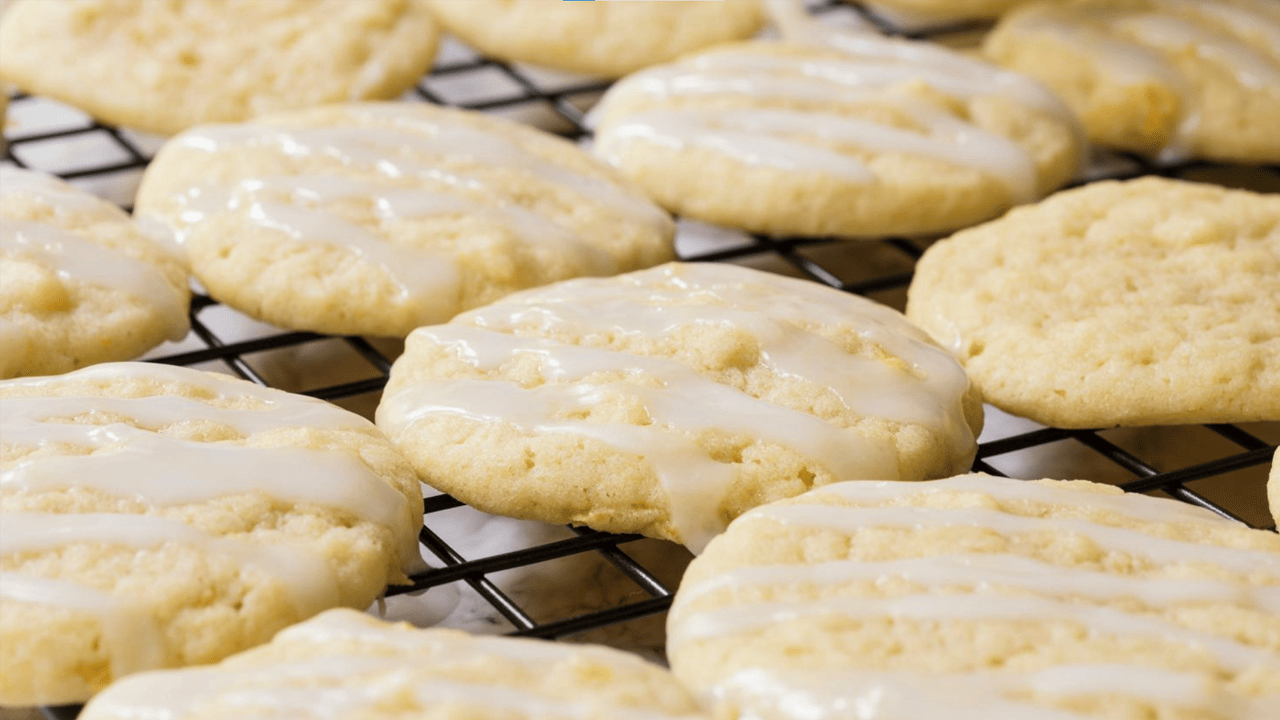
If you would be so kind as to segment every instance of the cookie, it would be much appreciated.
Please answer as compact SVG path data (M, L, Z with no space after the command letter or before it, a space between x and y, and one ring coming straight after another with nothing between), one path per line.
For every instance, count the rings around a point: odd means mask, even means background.
M670 612L668 649L674 674L711 706L713 717L788 718L1194 718L1198 720L1273 717L1280 709L1280 538L1173 500L1125 494L1115 487L1080 481L1022 481L977 474L924 483L844 482L754 510L736 520L688 569Z
M262 117L249 124L199 126L170 140L147 169L138 194L136 213L172 229L189 254L193 272L213 297L249 315L283 327L337 334L404 336L418 326L445 321L462 310L490 302L515 290L582 275L607 275L661 263L673 258L671 218L613 172L568 141L514 122L421 103L368 103L326 107Z
M135 358L165 340L181 340L189 330L187 311L190 297L187 269L177 254L145 234L122 209L47 174L0 166L0 378L40 374L56 374L99 362Z
M148 0L71 0L56 2L15 0L0 28L0 76L30 93L48 96L78 107L102 121L168 136L201 123L241 121L264 113L344 101L394 98L410 88L431 66L437 43L437 30L422 0L271 0L179 0L171 3Z
M907 316L959 356L987 403L1047 425L1070 428L1280 420L1280 197L1154 177L1125 182L1105 181L1061 193L1031 207L1016 209L1001 219L959 233L930 247L918 263L909 291Z
M508 0L426 0L444 30L454 34L486 56L509 61L523 61L554 68L613 78L719 43L751 37L762 24L763 14L757 0L573 3L550 0L512 2Z
M983 52L989 58L1009 68L1035 76L1059 94L1080 115L1093 142L1170 161L1202 158L1232 163L1263 164L1280 162L1280 136L1274 130L1274 118L1280 115L1280 6L1269 0L1068 0L1032 4L1006 15L985 41Z
M1025 4L1029 0L870 0L864 3L878 13L898 22L913 25L946 22L973 19L995 19L1021 4Z
M396 361L375 418L428 484L486 512L670 539L697 551L731 519L751 507L819 485L854 478L909 480L946 476L971 466L982 408L955 360L890 308L818 284L731 265L674 263L609 279L579 279L521 293L410 334L405 353Z
M725 45L632 75L612 86L593 113L597 130L594 151L645 188L660 204L679 215L772 235L857 236L928 233L953 229L991 218L1015 204L1034 200L1066 182L1077 169L1082 145L1069 112L1056 97L1033 81L935 45L859 34L842 34L809 44L760 41Z
M147 669L209 663L270 639L277 630L334 606L364 607L420 563L416 539L421 523L421 492L413 471L371 423L327 403L196 370L143 363L107 363L60 376L9 380L0 384L4 473L0 474L0 614L0 706L80 702L121 676Z
M693 699L664 669L628 654L601 646L574 646L530 639L478 637L454 630L414 628L406 623L390 624L350 610L333 610L278 633L270 644L230 658L216 666L152 672L127 679L94 698L80 717L84 720L149 717L181 719L242 717L269 718L330 717L451 719L456 718L496 719L577 718L584 720L699 720L704 717Z

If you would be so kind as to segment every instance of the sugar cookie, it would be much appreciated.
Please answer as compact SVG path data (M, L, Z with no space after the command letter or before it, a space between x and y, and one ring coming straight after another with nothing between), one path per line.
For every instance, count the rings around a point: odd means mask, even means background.
M416 540L421 521L421 492L413 471L369 422L327 403L192 369L142 363L107 363L60 376L10 380L0 383L3 454L0 501L0 706L81 702L117 678L145 669L208 663L267 640L279 629L336 605L362 608L421 563Z
M463 310L490 302L514 290L581 275L607 275L665 262L673 257L671 219L609 168L565 140L514 122L420 103L368 103L325 107L260 118L249 124L202 126L170 139L147 170L138 195L136 213L172 228L189 253L193 272L214 297L249 315L284 327L330 333L404 336L420 325L442 322Z
M1022 481L977 474L924 483L846 481L756 509L739 518L689 566L669 615L668 650L675 675L710 705L713 716L767 720L860 717L902 720L1020 718L1270 718L1280 712L1280 538L1173 500L1123 493L1115 487L1080 481Z
M981 407L955 360L890 308L821 285L727 264L672 264L608 279L578 279L518 294L410 335L405 353L396 362L375 418L429 484L487 512L671 539L697 550L739 513L769 500L799 494L810 487L853 478L909 480L946 476L970 467L981 422Z
M1056 96L1030 79L929 43L892 39L870 34L830 34L806 43L751 42L727 45L631 75L613 86L593 112L597 129L594 151L645 188L663 207L691 218L773 235L881 236L951 230L993 217L1014 204L1031 201L1062 185L1075 173L1083 148L1071 114Z
M188 273L178 255L143 233L124 210L44 173L0 166L0 377L59 373L103 361L132 359L165 340L181 340L188 332Z
M907 316L959 356L987 401L1009 412L1052 426L1069 428L1280 420L1280 196L1152 177L1127 182L1105 181L1057 194L1035 206L1017 209L1000 219L953 235L929 248L919 262L909 292Z
M1250 164L1280 163L1280 133L1275 132L1275 118L1280 116L1280 4L1267 0L1070 0L1032 4L1005 16L983 45L986 56L1012 69L1033 75L1060 94L1082 118L1091 138L1098 143L1172 161L1199 158Z
M15 0L0 27L0 76L30 93L49 96L75 106L108 123L169 135L201 123L238 121L269 112L345 101L394 98L411 87L430 67L438 41L435 24L421 0L270 0L179 0L167 3L148 0Z

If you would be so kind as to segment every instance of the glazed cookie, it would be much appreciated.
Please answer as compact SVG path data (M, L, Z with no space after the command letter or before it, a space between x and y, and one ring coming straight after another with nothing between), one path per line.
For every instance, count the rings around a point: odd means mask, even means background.
M556 68L613 78L718 43L750 37L761 25L763 17L757 0L740 0L664 2L615 2L575 3L552 0L426 0L442 26L487 56L510 61L524 61Z
M511 121L420 103L373 103L333 106L264 117L251 124L205 126L185 132L166 143L146 172L137 198L137 214L169 226L188 251L193 271L213 297L249 315L284 327L330 333L404 336L418 326L445 321L460 311L492 301L512 291L579 275L607 275L657 264L673 258L671 219L608 168L565 140Z
M751 507L819 485L854 478L909 480L946 476L971 466L982 408L956 361L891 308L817 284L726 264L673 264L609 279L580 279L525 292L410 334L405 354L396 361L375 418L429 484L487 512L671 539L698 551L733 518Z
M1015 204L1030 201L1065 183L1076 170L1082 147L1069 110L1036 82L932 44L857 34L831 34L810 43L747 42L723 46L630 76L612 87L595 111L597 155L618 166L669 210L688 217L773 235L860 236L944 231L988 219Z
M932 246L919 261L909 292L907 316L960 357L987 403L1047 425L1069 428L1280 420L1280 197L1155 177L1125 182L1100 182L1059 194L1035 206L1015 210L999 220L961 232Z
M81 702L117 678L140 670L208 663L268 640L281 628L334 606L364 607L421 562L415 541L422 510L420 488L412 470L369 422L325 402L265 388L221 375L146 363L104 364L60 376L0 382L3 464L0 476L0 661L0 706Z
M1033 4L1007 15L985 41L984 54L1002 65L1037 77L1061 95L1082 118L1093 141L1173 162L1194 157L1250 164L1280 162L1280 135L1274 131L1274 118L1280 117L1280 5L1270 0L1069 0Z
M925 483L844 482L753 510L735 521L688 569L670 612L668 650L676 676L710 705L714 717L768 720L857 717L920 720L935 718L1171 718L1216 720L1271 718L1280 713L1280 538L1177 501L1123 493L1116 487L1080 481L1023 481L978 474Z
M188 332L189 274L177 255L142 232L128 215L117 207L46 174L0 166L0 378L39 374L56 374L98 362L135 358L165 340L181 340Z
M414 717L423 720L573 718L583 720L699 720L704 718L694 700L664 669L628 654L601 646L566 645L531 639L478 637L454 630L421 630L404 623L390 624L351 610L333 610L280 632L270 644L245 652L212 667L158 671L128 678L95 698L84 710L81 720L105 720L150 717L190 720L252 716L256 718L357 717L369 720Z
M393 98L410 88L430 67L438 40L435 26L422 0L274 0L265 3L258 0L65 0L58 2L15 0L0 28L0 76L30 93L49 96L75 106L104 121L167 135L201 123L238 121L269 112L343 101Z

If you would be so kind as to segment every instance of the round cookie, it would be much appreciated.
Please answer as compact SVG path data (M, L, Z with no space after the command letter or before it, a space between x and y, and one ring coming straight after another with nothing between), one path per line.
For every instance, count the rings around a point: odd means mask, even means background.
M1274 118L1280 116L1280 5L1268 0L1067 0L1032 4L1006 15L984 42L984 55L1006 67L1035 76L1055 91L1081 116L1092 141L1169 161L1203 158L1234 163L1263 164L1280 162L1280 135L1274 131Z
M147 170L138 194L136 213L170 227L188 252L194 274L215 298L254 317L285 327L329 333L404 336L418 326L445 321L460 311L492 301L512 291L579 275L607 275L665 262L673 257L671 219L610 169L565 140L511 121L420 103L367 103L324 107L259 118L250 124L205 126L189 130L167 142Z
M814 283L730 265L674 263L613 278L575 280L524 292L459 316L449 324L421 328L409 336L405 353L395 363L375 420L404 452L426 483L486 512L672 539L698 551L734 517L752 507L820 485L853 478L912 480L950 475L971 466L982 416L980 404L955 360L891 308Z
M188 307L190 295L187 270L176 254L145 234L122 209L47 174L0 166L0 378L64 372L93 363L135 358L165 340L181 340L189 330Z
M1067 108L1036 82L932 44L857 34L798 33L802 42L750 42L725 45L632 75L611 87L593 113L597 130L594 151L641 185L661 204L679 215L756 232L784 235L863 237L951 230L993 217L1014 204L1032 201L1070 180L1081 158L1082 140Z
M1280 196L1158 178L1102 182L1060 193L1034 206L1016 209L1001 219L957 234L930 247L918 263L908 296L907 316L960 357L986 401L1011 413L1051 426L1070 428L1280 420Z
M925 483L845 481L754 510L739 518L692 563L677 592L668 622L672 671L720 717L767 720L833 718L1182 718L1196 720L1273 717L1280 705L1280 538L1177 501L1123 493L1116 487L1080 481L1023 481L978 474Z
M431 66L437 44L436 26L422 0L270 0L179 0L171 3L148 0L70 0L55 2L15 0L0 27L0 76L30 93L44 95L69 103L108 123L169 135L201 123L238 121L270 112L344 101L394 98L410 88Z
M333 610L278 633L270 644L245 652L212 667L153 672L128 678L99 695L85 707L81 720L105 720L150 717L190 720L253 716L257 718L344 717L371 720L413 717L423 720L535 720L545 718L572 718L582 720L700 720L704 718L693 698L662 668L626 653L601 646L568 645L530 639L479 637L453 630L414 628L406 623L390 624L351 610Z
M563 2L556 0L426 0L441 25L485 55L508 61L524 61L550 67L613 78L719 43L751 37L763 23L763 13L757 0L684 1L680 2Z
M59 376L10 380L0 383L3 465L0 475L0 621L0 706L79 703L121 676L147 669L209 663L270 639L277 630L334 606L364 607L421 563L416 542L422 511L420 487L412 470L371 423L325 402L265 388L222 375L147 363L110 363Z

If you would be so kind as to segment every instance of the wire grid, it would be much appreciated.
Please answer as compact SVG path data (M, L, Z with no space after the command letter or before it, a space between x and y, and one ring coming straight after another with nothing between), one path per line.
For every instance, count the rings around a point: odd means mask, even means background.
M980 442L974 470L1017 477L1080 477L1114 483L1128 491L1169 495L1256 528L1275 529L1265 509L1266 464L1280 441L1280 423L1224 424L1171 428L1065 430L1012 421L1013 430ZM627 545L641 538L574 527L570 538L492 555L470 556L433 530L433 518L462 504L446 495L426 498L421 540L438 566L411 577L412 585L390 588L388 597L464 582L510 623L512 635L559 638L663 613L669 607L674 587L628 552ZM547 75L535 69L487 59L456 44L404 99L514 116L570 138L589 138L584 109L609 86L607 82ZM724 247L679 249L684 261L744 263L806 278L900 307L915 263L931 240L914 238L847 241L831 238L775 238L743 235ZM256 355L337 341L366 364L365 376L310 388L283 388L339 403L360 396L376 398L386 382L393 358L364 337L333 338L313 333L271 330L243 339L220 330L215 315L232 311L198 292L191 306L192 334L183 348L150 356L151 361L186 366L214 366L261 385L282 387L257 366ZM112 198L128 209L133 188L160 141L95 122L64 108L45 127L20 128L9 137L6 162L45 170L93 189L124 185L130 197ZM490 579L495 573L583 553L596 553L632 582L643 597L565 617L538 620ZM811 0L808 4L814 14L848 14L845 19L868 23L888 34L920 39L936 39L983 30L981 22L907 30L860 4L828 0ZM1126 178L1151 174L1194 178L1223 168L1203 161L1159 166L1137 157L1121 156L1097 177ZM49 101L20 94L11 97L10 114L21 118L27 105ZM41 708L47 718L74 719L79 706ZM1260 169L1280 187L1280 167ZM63 150L50 161L49 148ZM988 406L988 416L1001 416Z

